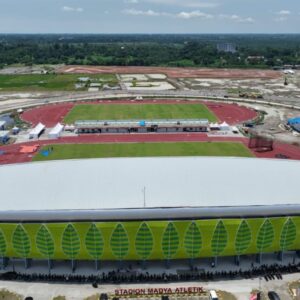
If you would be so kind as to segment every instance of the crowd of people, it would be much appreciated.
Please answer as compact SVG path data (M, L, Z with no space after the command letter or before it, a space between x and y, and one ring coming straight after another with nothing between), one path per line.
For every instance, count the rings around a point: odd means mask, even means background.
M173 274L164 272L159 274L151 274L146 271L142 273L134 272L130 270L124 271L118 270L105 273L100 271L98 275L80 275L72 274L62 275L47 273L49 274L28 274L13 272L0 273L0 280L28 281L29 282L49 282L84 283L93 283L93 285L102 284L135 283L162 283L171 282L194 281L207 281L233 279L238 279L263 278L267 281L275 279L282 279L282 274L294 273L300 271L300 264L292 264L284 265L274 264L272 265L260 265L258 268L252 265L251 269L245 271L241 269L234 271L199 271L193 268L189 271Z

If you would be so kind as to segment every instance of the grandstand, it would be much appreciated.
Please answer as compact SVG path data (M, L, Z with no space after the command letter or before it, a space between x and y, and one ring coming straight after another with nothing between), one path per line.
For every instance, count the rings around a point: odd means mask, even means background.
M174 157L167 158L126 158L75 160L13 165L0 167L0 178L2 186L0 217L0 253L7 265L12 258L24 259L27 267L29 259L50 261L75 260L116 261L131 261L195 259L256 254L260 257L265 253L296 251L300 249L299 237L300 233L300 211L298 181L300 174L300 163L296 161L242 158Z
M209 121L206 119L178 119L166 120L160 119L162 120L144 120L140 121L134 120L113 120L77 121L75 123L75 127L78 133L123 133L136 132L140 133L155 132L207 132L209 128Z

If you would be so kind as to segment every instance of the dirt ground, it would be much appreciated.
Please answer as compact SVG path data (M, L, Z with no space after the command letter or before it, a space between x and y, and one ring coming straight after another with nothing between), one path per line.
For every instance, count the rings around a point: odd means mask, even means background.
M24 66L20 66L16 65L18 66L11 66L1 69L0 72L1 75L8 75L27 74L41 74L49 72L55 72L55 70L62 67L62 65L44 65Z
M201 68L178 68L156 67L121 67L117 66L113 67L107 66L65 66L57 69L57 73L78 73L95 74L108 73L131 74L164 74L171 78L235 78L240 79L259 78L272 79L281 77L281 73L277 71L269 70L256 70L252 69L248 70L240 69L223 69Z
M293 75L284 76L282 73L280 77L271 79L261 78L244 79L240 78L239 79L203 78L182 78L178 80L188 89L202 91L208 90L213 91L217 94L222 95L226 95L234 97L238 97L240 92L250 95L260 94L267 99L271 99L275 97L287 98L298 98L300 102L300 72L298 71ZM287 80L287 85L285 85L285 80Z

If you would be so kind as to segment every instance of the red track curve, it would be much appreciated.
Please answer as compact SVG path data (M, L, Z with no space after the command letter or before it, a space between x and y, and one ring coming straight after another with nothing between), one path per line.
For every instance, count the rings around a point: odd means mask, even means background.
M33 155L23 154L19 153L21 145L34 145L36 144L40 146L52 144L93 143L125 143L148 142L195 142L218 141L240 142L248 146L248 138L225 137L209 137L204 133L181 133L161 134L157 133L155 134L113 134L91 135L85 135L61 138L57 140L43 140L33 141L25 143L8 145L0 147L4 152L0 157L0 164L6 164L28 162L32 160ZM52 127L58 122L62 122L67 113L78 103L88 103L86 102L77 102L75 103L65 103L46 105L27 110L22 115L22 119L34 125L40 122L44 123L47 127ZM203 103L218 117L220 122L225 121L230 124L236 124L256 117L256 111L238 105L204 101L195 101L199 103ZM279 143L275 143L274 150L270 152L260 153L253 152L255 156L265 158L274 158L278 154L283 154L292 159L300 159L300 152L298 147ZM163 103L192 103L188 101L172 100L146 100L142 101L118 100L97 100L99 101L89 103L96 105L139 103L139 104L148 103L156 104Z
M143 104L147 103L156 104L172 104L180 102L182 104L198 103L202 103L206 105L210 111L211 111L216 115L220 122L226 121L229 125L234 125L244 121L254 119L257 115L255 111L246 107L235 104L219 103L214 103L206 101L197 101L189 102L191 101L173 100L154 100L136 101L124 100L102 101L101 100L94 102L89 102L94 105L123 104ZM23 120L32 124L33 126L40 122L41 122L48 127L52 127L59 122L62 122L64 118L68 113L74 106L84 102L76 102L76 104L72 103L65 103L46 105L30 109L24 112L21 116Z

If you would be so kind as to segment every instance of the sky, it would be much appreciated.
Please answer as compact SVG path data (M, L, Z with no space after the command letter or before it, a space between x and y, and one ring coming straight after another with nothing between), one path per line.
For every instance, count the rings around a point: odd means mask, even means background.
M194 0L0 0L0 33L150 33L273 33L300 33L300 0Z

